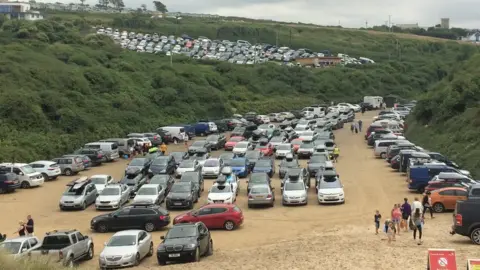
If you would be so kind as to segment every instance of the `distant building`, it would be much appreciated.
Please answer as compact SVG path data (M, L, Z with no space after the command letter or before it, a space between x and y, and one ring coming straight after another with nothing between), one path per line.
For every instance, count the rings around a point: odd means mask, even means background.
M461 39L464 41L476 43L480 43L480 31L474 31L476 32L472 32L467 35L468 36Z
M207 18L217 18L221 17L219 15L205 14L190 13L174 12L167 12L166 15L166 17L172 17L170 18L181 17L190 17Z
M0 14L4 14L7 18L11 19L34 20L39 20L43 19L43 15L38 11L31 10L31 7L29 3L23 2L0 2Z
M417 24L419 23L414 23L416 24L395 24L396 27L403 29L416 29L421 27Z
M449 22L450 19L448 18L441 18L441 24L440 22L441 28L446 29L450 29Z

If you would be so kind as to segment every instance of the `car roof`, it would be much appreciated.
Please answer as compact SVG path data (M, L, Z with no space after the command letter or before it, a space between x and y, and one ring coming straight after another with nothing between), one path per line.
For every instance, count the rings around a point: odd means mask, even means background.
M468 177L462 174L454 172L441 172L438 174L438 178L443 179L449 179L451 178L456 179L460 178L464 179L468 178Z
M56 164L56 162L48 160L38 160L40 161L36 161L29 163L32 164Z
M213 208L217 207L232 208L237 206L234 204L215 203L210 203L212 204L207 204L200 207L201 208Z
M451 187L447 187L436 189L430 192L434 193L438 193L442 191L449 190L460 190L467 191L468 188L466 187L462 187L455 186Z
M111 175L103 174L95 174L97 175L93 175L88 178L92 178L97 177L100 178L107 178Z
M117 232L111 237L115 236L130 235L136 235L134 236L139 235L137 234L144 231L142 230L123 230L118 232Z
M141 186L140 189L143 188L148 187L152 187L157 188L160 186L157 184L145 184Z

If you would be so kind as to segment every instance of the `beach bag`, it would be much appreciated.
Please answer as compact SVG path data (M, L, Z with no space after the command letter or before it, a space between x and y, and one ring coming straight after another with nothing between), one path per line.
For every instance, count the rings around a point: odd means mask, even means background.
M409 222L409 228L412 230L416 229L416 227L412 219L410 219Z

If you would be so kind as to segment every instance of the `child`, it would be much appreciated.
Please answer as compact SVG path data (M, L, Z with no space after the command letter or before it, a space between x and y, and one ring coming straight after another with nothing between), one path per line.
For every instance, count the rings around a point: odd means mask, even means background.
M387 231L388 243L391 243L391 241L395 241L395 226L393 222L391 221L389 221L388 226L387 224L388 228Z
M380 226L381 215L379 211L380 210L376 210L376 212L374 216L375 228L375 234L378 235L378 231Z

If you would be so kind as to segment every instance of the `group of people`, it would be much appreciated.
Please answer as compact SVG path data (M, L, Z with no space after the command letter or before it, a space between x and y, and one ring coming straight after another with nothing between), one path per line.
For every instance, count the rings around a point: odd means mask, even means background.
M148 144L136 142L136 144L130 148L131 152L130 158L133 158L139 155L145 155L148 153L154 153L160 151L165 155L167 152L168 147L167 146L165 142L162 142L162 143L159 148L155 146L149 146Z
M351 129L352 134L357 134L362 131L362 127L363 123L361 119L359 119L358 122L352 122L351 125L350 129Z
M430 211L431 218L434 218L431 203L430 192L426 192L421 203L416 196L411 204L409 204L408 199L404 198L404 204L395 204L391 210L390 217L385 220L383 232L384 231L388 238L388 242L395 241L395 235L400 235L400 231L403 230L407 233L410 229L413 233L413 238L416 242L418 232L418 245L422 244L423 227L425 222L424 216L426 211ZM378 235L382 216L377 209L374 216L375 228L375 233Z
M18 234L18 236L33 236L34 234L34 221L31 216L32 215L28 215L26 221L20 220L19 222L19 226L15 232L13 233Z

